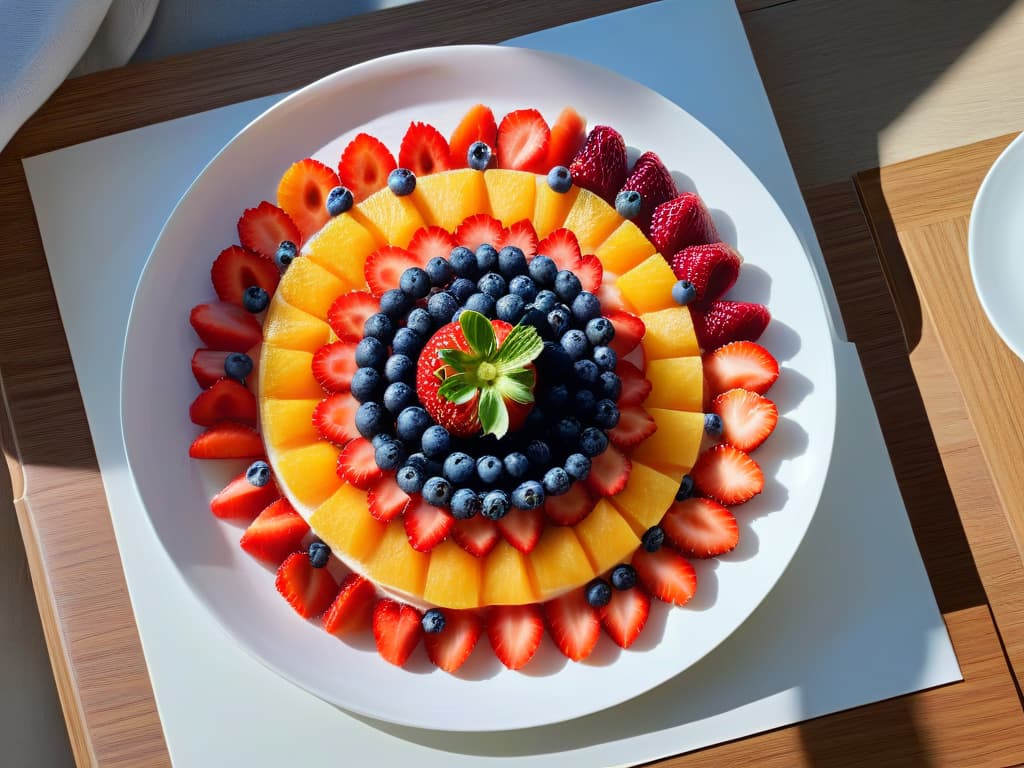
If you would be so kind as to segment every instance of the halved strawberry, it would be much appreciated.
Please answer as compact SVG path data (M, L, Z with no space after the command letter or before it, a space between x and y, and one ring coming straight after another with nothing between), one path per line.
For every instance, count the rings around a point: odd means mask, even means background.
M189 449L189 457L199 459L255 459L264 456L264 446L259 433L251 427L235 422L222 422L211 427L195 438Z
M352 485L363 490L367 490L378 480L383 476L383 471L375 462L375 449L370 442L361 437L357 437L346 444L339 455L338 459L337 474Z
M191 362L191 368L194 376L199 385L205 389L226 376L224 365L229 352L199 348L195 350Z
M573 483L567 493L557 496L548 496L545 500L543 509L548 520L555 525L572 526L583 520L591 511L594 507L594 500L587 491L584 483Z
M262 327L256 318L242 307L224 302L212 302L195 306L190 313L190 323L205 345L210 348L232 352L245 352L262 340Z
M588 135L584 144L573 158L569 166L574 184L594 192L612 205L626 178L626 147L622 136L613 128L606 126L595 126Z
M471 518L456 520L451 531L452 538L463 549L476 557L484 557L491 551L501 538L496 522L478 515Z
M258 560L275 566L280 564L287 556L300 548L303 539L309 531L309 525L294 509L286 498L280 498L266 506L252 522L243 534L239 543L242 549Z
M680 606L685 605L695 594L697 586L696 573L691 563L670 547L663 546L655 552L649 552L642 547L636 550L631 562L641 583L653 597Z
M333 303L328 311L327 321L334 332L340 340L358 343L363 337L363 326L367 318L379 311L379 304L377 299L370 293L363 291L354 291L340 295Z
M417 230L410 241L407 250L417 259L419 267L425 265L431 258L440 257L447 259L457 244L453 235L446 230L438 226L426 226Z
M579 661L590 655L599 639L601 624L598 611L589 604L582 589L574 589L544 604L544 612L552 639L563 654L573 661Z
M490 610L487 620L487 634L494 653L507 668L514 670L520 669L534 657L544 633L544 623L540 608L534 604L522 605L496 606Z
M263 200L257 207L245 210L238 222L237 227L240 243L246 248L273 260L281 242L290 241L298 247L302 244L302 237L298 228L285 211L269 202Z
M745 502L761 492L764 486L764 476L760 467L751 457L741 450L731 445L719 444L701 454L690 472L697 492L701 495L708 496L728 506L734 506Z
M774 402L756 393L737 388L725 392L717 396L713 402L712 410L721 417L723 424L722 437L725 442L747 452L753 451L764 442L774 429L778 421L778 410Z
M712 397L733 388L741 388L764 395L779 377L779 364L765 348L751 341L736 341L718 348L704 355L703 364L705 380Z
M287 557L278 569L275 584L278 591L302 618L312 618L320 615L329 607L337 592L338 586L327 568L314 568L310 563L308 553L301 551L293 553Z
M352 377L358 368L354 358L356 343L349 341L338 341L324 345L314 354L312 362L312 374L325 390L335 392L346 392L350 389Z
M284 174L279 183L277 193L278 204L296 224L304 241L317 232L330 218L326 205L329 191L340 184L339 176L333 170L322 163L309 157L293 164Z
M582 257L577 237L571 230L559 227L538 243L536 251L537 255L545 255L552 259L560 270L578 271L582 265Z
M280 498L281 494L276 484L272 480L263 486L255 486L246 479L246 475L244 471L231 481L211 499L210 506L211 512L217 517L222 519L252 521L267 507Z
M338 445L344 445L360 436L355 426L355 415L359 404L348 392L331 394L319 403L314 409L312 416L313 423L322 437Z
M613 446L609 445L603 453L592 459L591 470L585 481L590 491L598 496L612 496L622 491L628 480L632 467L630 459Z
M454 236L457 243L475 251L481 245L486 243L493 245L501 240L504 236L504 230L500 222L487 214L481 213L467 217L455 230Z
M696 193L684 192L683 194L659 205L653 211L649 228L646 232L650 240L662 254L674 254L688 246L717 242L721 239L710 215L702 200Z
M620 359L637 347L645 334L646 328L641 318L629 312L614 310L605 312L605 317L612 322L615 329L615 334L609 346L615 351Z
M399 165L410 170L418 177L444 171L452 168L451 155L447 140L434 126L421 122L412 122L409 127L401 143L398 160Z
M388 176L397 166L395 159L385 145L376 138L365 133L360 133L347 145L341 157L338 168L338 173L341 183L352 192L355 203L359 203L373 193L386 186Z
M280 278L280 272L276 264L270 259L240 246L233 245L223 250L214 261L211 270L211 281L218 296L221 300L241 306L244 293L249 287L256 286L263 288L270 296L274 293Z
M374 607L372 618L373 633L379 654L387 661L397 666L403 666L423 635L421 623L422 617L419 611L410 605L399 603L394 600L385 598L378 601Z
M580 266L576 273L582 285L582 290L593 293L597 293L602 284L603 276L603 267L599 259L591 253L582 257Z
M498 125L496 159L498 168L527 171L534 173L546 173L549 169L546 162L550 140L550 129L540 112L534 109L520 109L507 114Z
M514 547L525 554L531 552L537 544L545 524L545 516L542 507L531 510L513 510L507 515L497 521L497 525L503 537Z
M650 393L652 386L637 366L620 358L614 371L619 377L621 384L621 391L618 401L620 411L631 406L637 406L642 404Z
M403 512L410 501L410 497L400 489L391 475L385 475L371 485L367 491L367 499L370 515L382 522L389 522Z
M650 598L645 590L636 587L625 590L613 590L611 601L600 610L601 622L606 632L616 644L623 648L629 648L643 630L649 614Z
M764 305L745 302L719 300L711 303L703 312L693 311L693 322L698 341L704 350L713 349L734 341L756 341L762 334L770 321L770 313Z
M446 538L451 530L455 519L445 510L427 503L420 495L412 497L403 514L404 527L411 547L415 550L421 552L428 552Z
M438 667L450 673L457 671L470 655L483 631L483 622L474 611L445 610L445 626L441 632L433 633L424 633L424 644L429 658Z
M676 197L678 192L670 173L656 153L648 151L642 154L627 177L620 191L635 191L641 194L641 205L639 214L633 219L634 223L644 231L648 230L653 211L659 205Z
M341 635L357 631L371 626L374 605L376 598L376 589L371 581L355 573L349 573L341 581L337 595L323 616L323 626L327 632L336 635Z
M499 250L506 246L514 246L523 251L527 259L531 259L537 253L538 237L532 222L528 219L524 219L510 225L503 233L501 240L494 246Z
M453 132L449 140L452 168L463 168L468 167L468 151L470 146L477 141L481 141L487 144L492 150L496 147L497 127L495 118L491 109L483 104L477 104L470 108Z
M739 254L727 244L720 242L707 244L688 246L671 257L670 262L673 272L678 279L690 281L696 291L695 306L701 307L720 298L735 284L740 272L742 260Z
M379 298L385 291L398 287L401 275L408 268L422 266L415 255L404 249L391 245L387 245L375 251L368 256L364 265L364 276L373 295Z
M620 409L620 416L618 424L608 432L608 437L615 446L624 449L632 448L650 437L657 429L656 423L644 408L640 406L630 406Z
M556 166L569 166L573 158L586 141L586 119L568 105L560 113L551 127L550 138L546 167L549 169Z
M739 533L736 519L729 510L714 500L700 497L692 497L683 501L673 503L663 518L660 524L666 535L679 550L685 555L701 558L715 557L733 550L738 543Z
M255 426L257 417L257 406L255 397L249 389L233 379L223 378L217 381L209 388L200 393L190 406L189 413L192 423L202 426L211 426L219 422L228 421L238 422Z

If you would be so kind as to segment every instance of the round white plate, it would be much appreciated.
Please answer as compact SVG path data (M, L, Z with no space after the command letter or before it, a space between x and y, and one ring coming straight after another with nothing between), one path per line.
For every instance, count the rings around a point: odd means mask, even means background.
M136 292L128 329L122 377L122 426L131 470L153 527L190 589L242 647L282 675L328 701L361 714L406 725L454 731L508 730L558 722L609 707L649 690L702 658L740 625L768 593L793 556L818 505L831 454L836 409L834 356L826 313L812 267L794 231L768 192L730 149L694 118L657 94L604 69L560 56L513 48L470 46L416 51L383 58L331 75L283 100L250 124L214 158L180 201L154 247ZM537 658L519 673L509 672L496 661L485 638L457 676L432 668L421 645L405 670L391 666L377 656L370 637L351 645L298 618L274 590L273 575L238 548L239 528L212 518L207 501L230 472L187 457L187 447L198 432L186 415L197 389L187 363L199 343L187 321L190 307L214 297L209 280L210 262L223 246L236 241L235 222L241 211L263 199L274 199L277 182L289 164L310 154L334 166L345 143L361 129L377 135L394 151L411 119L429 121L448 134L470 104L487 102L498 115L523 106L537 107L551 120L569 103L595 124L615 125L634 147L656 149L683 184L702 193L723 233L748 260L732 297L767 303L775 317L761 341L783 362L783 374L771 393L783 413L776 434L755 454L769 479L764 493L736 511L742 531L739 549L718 560L698 563L699 592L689 606L677 610L658 605L635 647L622 652L605 637L586 663L567 662L546 637Z
M996 160L980 186L970 217L968 243L970 269L977 295L992 325L1004 341L1019 358L1024 359L1024 314L1022 310L1021 293L1024 288L1024 134L1013 141Z

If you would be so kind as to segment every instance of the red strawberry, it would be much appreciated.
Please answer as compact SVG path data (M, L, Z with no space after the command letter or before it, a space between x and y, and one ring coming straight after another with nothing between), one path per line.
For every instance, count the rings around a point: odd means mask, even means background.
M656 207L676 197L678 192L670 173L656 153L647 151L640 156L623 185L621 191L635 191L641 194L641 205L639 214L633 219L634 223L644 231L648 230L653 212Z
M499 250L506 246L514 246L520 248L529 260L537 253L538 238L532 222L528 219L524 219L510 225L503 233L501 240L493 245Z
M287 499L281 497L264 508L252 522L243 534L239 542L242 549L258 560L276 566L280 564L290 554L298 550L304 537L309 531L309 527L305 520L297 513Z
M452 234L438 226L427 226L419 229L413 236L409 243L407 250L416 258L419 266L424 266L432 257L442 257L447 259L457 244Z
M618 402L620 411L631 406L641 405L646 399L652 388L650 381L646 379L640 369L628 361L620 359L617 364L615 372L620 377L621 387L621 392Z
M352 377L358 368L355 361L355 353L356 343L349 341L338 341L324 345L314 354L312 362L312 374L325 390L335 392L349 392Z
M313 422L322 437L338 445L344 445L360 436L355 427L355 415L359 404L348 392L331 394L316 406L312 415Z
M591 492L598 496L612 496L623 490L628 480L632 467L630 459L613 446L609 445L604 452L592 460L591 470L585 482Z
M445 610L445 625L442 631L434 633L424 633L424 643L429 658L438 667L450 673L457 671L470 655L483 631L483 622L474 611Z
M569 166L573 158L583 145L586 139L586 120L571 107L567 106L562 110L551 127L550 140L546 165L547 169L557 166Z
M629 309L621 292L614 282L603 280L597 292L597 295L605 314L611 311L628 311Z
M641 547L635 553L631 561L640 581L652 596L666 602L681 606L686 604L695 594L697 586L696 573L691 563L671 548L664 546L654 552L649 552Z
M364 275L370 289L374 296L379 297L386 291L398 287L400 278L403 272L410 267L418 267L422 265L413 254L406 250L395 246L387 245L369 255L364 265Z
M480 213L467 217L456 229L454 236L457 243L475 251L481 245L485 243L493 245L501 240L504 236L504 230L500 222L487 214Z
M452 538L465 550L476 557L484 557L493 549L501 537L496 522L477 515L469 519L456 520L451 531Z
M421 122L412 122L403 138L399 151L398 163L401 167L409 169L418 177L444 171L452 168L450 149L447 140L434 126Z
M621 189L626 177L626 147L622 136L613 128L606 126L594 126L581 149L576 153L569 166L574 184L587 189L602 197L608 204L613 204L618 191Z
M358 343L363 337L363 326L366 319L379 311L379 303L373 295L364 291L352 291L338 297L332 304L328 312L327 321L340 340Z
M224 364L229 352L199 348L194 352L191 362L191 366L194 377L200 386L205 389L226 376Z
M497 521L497 526L504 538L514 547L525 554L531 552L538 542L545 524L545 517L543 509L537 508L532 510L514 510L504 517Z
M666 535L683 554L700 558L716 557L734 549L738 543L739 533L736 519L729 510L714 500L700 497L692 497L681 502L674 503L669 509L660 523Z
M701 307L720 298L734 285L739 275L742 261L738 253L725 243L717 243L689 246L676 253L670 260L670 264L676 277L681 280L687 280L694 285L696 292L695 306Z
M560 228L553 231L537 244L536 254L548 256L555 262L559 270L578 271L582 265L582 256L576 235L570 230L565 228Z
M260 487L254 485L247 480L244 471L232 480L212 498L210 504L211 512L217 517L222 519L252 521L267 507L280 498L280 492L273 480Z
M214 383L210 388L200 393L190 406L189 412L191 421L199 426L209 426L224 421L233 421L256 426L257 406L255 397L250 390L233 379L223 378Z
M599 639L601 624L598 611L589 604L582 589L574 589L544 604L544 612L550 634L556 645L565 656L574 661L579 661L590 655Z
M499 124L497 134L496 161L499 168L527 171L535 173L546 173L549 169L546 163L550 139L550 129L542 115L536 109L520 109L507 114Z
M730 445L719 444L701 454L690 473L698 493L712 498L726 505L732 506L746 502L762 491L764 486L764 476L758 464L743 451Z
M258 320L250 313L241 307L223 302L212 302L198 305L191 310L190 323L205 345L210 348L232 352L245 352L262 340L262 329Z
M613 590L611 601L601 609L601 622L606 632L616 644L623 648L629 648L643 630L649 614L650 598L645 590L638 588L632 588L625 590Z
M378 651L385 660L397 666L403 666L418 643L422 634L421 613L412 606L389 599L381 599L375 605L372 617L373 632Z
M532 659L538 648L544 633L544 625L540 608L534 604L522 605L496 606L490 611L487 621L487 634L493 650L498 659L509 669L516 670L521 668Z
M308 157L292 165L284 174L279 184L277 192L278 204L296 224L304 241L317 232L330 218L325 204L330 190L340 185L340 181L335 171L322 163Z
M264 456L264 447L260 435L251 427L234 422L222 422L211 427L198 436L190 446L189 452L190 458L203 459L255 459Z
M383 476L383 472L375 462L375 450L372 444L360 436L348 442L342 450L338 458L337 474L352 485L363 490L367 490L379 479Z
M752 452L763 443L775 428L778 420L778 411L774 402L756 393L740 389L731 389L717 396L713 403L713 411L721 417L723 425L722 433L723 441L746 452Z
M572 526L583 520L590 513L594 506L594 500L587 491L584 483L573 483L567 493L557 496L548 496L543 507L545 514L550 522L555 525Z
M404 510L403 518L405 530L411 547L415 550L421 552L428 552L444 540L448 535L454 523L454 518L445 510L429 504L418 495L413 497Z
M352 192L355 203L359 203L373 193L386 186L388 176L397 166L395 159L385 145L376 138L365 133L359 133L346 147L339 162L338 173L341 183Z
M619 448L626 449L634 447L648 438L656 431L657 426L653 419L643 407L637 406L621 408L619 421L615 428L608 432L608 436L612 443Z
M280 272L276 264L270 259L240 246L230 246L219 254L213 263L211 271L211 278L214 289L221 300L241 306L243 295L249 287L256 286L263 288L270 296L275 291L280 277Z
M278 569L275 584L278 591L302 618L312 618L320 615L329 607L337 592L338 586L334 579L326 568L313 568L306 552L294 552L285 559Z
M779 364L765 348L751 341L735 341L704 355L703 362L704 376L711 396L716 396L722 392L738 387L764 395L779 377Z
M468 151L470 146L477 141L481 141L487 144L492 150L496 147L497 139L497 126L492 110L485 105L477 104L470 108L453 132L449 140L452 168L463 168L468 167Z
M337 595L323 616L323 626L327 632L336 635L342 635L366 628L371 625L374 604L376 599L376 590L372 582L355 573L349 573L341 581Z
M398 487L393 476L388 475L382 477L367 489L367 499L370 515L382 522L389 522L403 512L410 501L410 497Z
M247 209L240 218L237 225L240 243L247 249L269 258L273 259L281 242L289 241L300 247L302 243L302 237L297 226L282 209L266 201L262 201L256 208Z
M601 286L603 278L603 267L599 259L591 253L582 257L581 264L576 273L581 282L582 290L592 293L597 293Z
M733 341L755 341L762 335L770 320L770 313L764 305L744 302L719 300L713 302L703 311L693 311L693 322L698 341L704 350L713 349Z
M610 344L620 359L637 347L645 334L646 328L641 318L634 314L628 312L615 310L606 312L605 316L610 320L615 328L615 334Z
M653 212L649 229L647 233L649 238L662 254L675 254L687 246L718 242L720 238L710 214L699 196L691 192L686 192L673 199L658 205Z

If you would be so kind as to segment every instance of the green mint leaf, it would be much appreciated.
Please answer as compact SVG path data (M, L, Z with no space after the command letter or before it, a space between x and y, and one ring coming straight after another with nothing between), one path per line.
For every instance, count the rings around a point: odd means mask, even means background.
M535 327L521 324L514 327L502 344L495 362L501 374L517 369L521 369L538 357L543 350L543 341Z
M458 372L463 372L467 371L476 365L479 361L477 357L471 354L458 349L443 349L438 352L438 355L441 360L448 364Z
M507 433L509 425L509 417L507 407L500 393L493 387L485 387L481 392L478 408L478 414L484 435L493 434L500 439Z
M463 373L456 373L446 379L440 387L438 391L440 396L458 405L468 402L477 393L477 388Z
M488 319L480 313L470 310L464 310L458 319L464 335L474 355L479 358L488 359L492 357L497 349L497 341L493 327Z
M495 383L494 388L505 397L518 403L525 404L534 401L533 389L535 382L534 372L526 368L500 377Z

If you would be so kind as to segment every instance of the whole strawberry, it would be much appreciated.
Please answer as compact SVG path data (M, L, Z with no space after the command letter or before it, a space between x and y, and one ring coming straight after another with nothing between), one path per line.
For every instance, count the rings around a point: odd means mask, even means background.
M704 311L693 311L694 328L701 348L705 350L714 349L734 341L755 341L762 335L770 320L770 313L764 305L742 302L721 300L712 302Z
M677 279L689 281L697 291L694 306L703 307L720 298L734 285L739 275L742 259L738 253L725 243L718 242L709 244L688 246L671 257L670 264Z
M691 192L687 192L657 206L652 214L650 226L647 233L651 241L663 255L674 254L688 246L718 242L720 238L708 210L699 196Z
M607 126L594 126L582 147L576 154L569 167L574 184L591 191L613 205L617 193L621 188L626 177L626 151L624 139L616 130Z
M641 204L639 213L633 220L636 225L645 231L649 229L652 213L657 206L674 198L678 195L676 186L667 168L655 153L649 151L642 154L626 179L620 191L635 191L641 194Z

